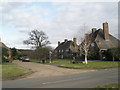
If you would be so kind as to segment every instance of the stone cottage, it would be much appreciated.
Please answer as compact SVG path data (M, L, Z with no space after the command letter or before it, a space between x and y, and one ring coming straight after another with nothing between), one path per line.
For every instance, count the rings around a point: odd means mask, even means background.
M112 48L116 48L120 47L120 40L116 38L110 34L109 33L109 27L107 22L103 23L103 29L98 29L98 30L95 28L92 29L92 33L89 34L89 37L91 41L90 51L91 53L95 51L98 53L99 57L99 59L105 59L106 58L105 54L107 50Z
M64 42L62 42L58 41L58 45L55 49L54 51L56 52L57 56L57 58L62 59L72 59L72 58L77 56L79 52L79 47L78 47L76 38L73 38L73 42L72 40L69 40L65 39Z

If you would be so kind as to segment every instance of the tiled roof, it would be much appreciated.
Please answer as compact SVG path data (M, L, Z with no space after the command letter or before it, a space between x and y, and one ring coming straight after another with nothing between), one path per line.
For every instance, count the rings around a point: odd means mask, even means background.
M70 46L71 41L66 41L68 42L63 42L54 50L63 50L61 49L65 50L69 48Z
M63 42L57 47L56 47L55 51L60 50L64 50L69 49L73 52L78 52L78 48L77 43L75 47L74 45L74 42L72 41L65 41L67 42Z
M111 35L109 33L109 40L105 40L104 38L103 31L101 28L101 30L97 30L97 31L93 33L92 38L93 42L97 42L96 43L99 48L100 49L104 49L115 48L119 47L120 43L120 40L119 40Z

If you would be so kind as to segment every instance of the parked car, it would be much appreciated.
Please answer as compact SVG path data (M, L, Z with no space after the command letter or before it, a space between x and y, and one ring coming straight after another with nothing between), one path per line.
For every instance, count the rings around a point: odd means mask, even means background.
M30 58L27 56L23 56L25 57L20 57L19 61L20 60L24 62L30 62Z
M19 61L22 61L23 57L19 57Z
M6 60L6 62L12 63L13 60Z

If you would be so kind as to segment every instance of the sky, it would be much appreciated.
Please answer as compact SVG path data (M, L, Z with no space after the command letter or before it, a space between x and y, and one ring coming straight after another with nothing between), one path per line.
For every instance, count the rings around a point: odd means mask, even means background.
M1 18L0 27L0 33L1 41L7 45L8 47L12 48L14 47L18 49L28 49L31 47L23 44L23 41L28 39L29 35L27 34L31 31L35 29L44 31L48 37L50 42L52 43L49 45L55 48L57 45L58 41L64 41L64 39L72 40L73 36L74 37L78 38L83 36L83 32L86 33L90 33L92 28L98 28L96 29L103 28L101 23L108 22L109 26L109 33L116 37L118 37L118 2L4 2L0 3L0 20ZM85 25L87 29L83 30L83 29L83 25ZM79 44L79 39L78 42Z

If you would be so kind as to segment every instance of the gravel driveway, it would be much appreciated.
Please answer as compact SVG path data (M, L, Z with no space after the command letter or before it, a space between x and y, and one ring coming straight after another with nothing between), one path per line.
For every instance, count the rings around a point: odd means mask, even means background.
M44 77L57 76L64 75L75 74L89 72L97 71L95 70L87 70L83 69L85 70L76 69L72 69L62 68L55 66L42 64L38 63L28 62L23 62L16 60L12 62L18 65L32 70L33 71L35 72L33 73L32 74L27 76L26 78L33 78Z

